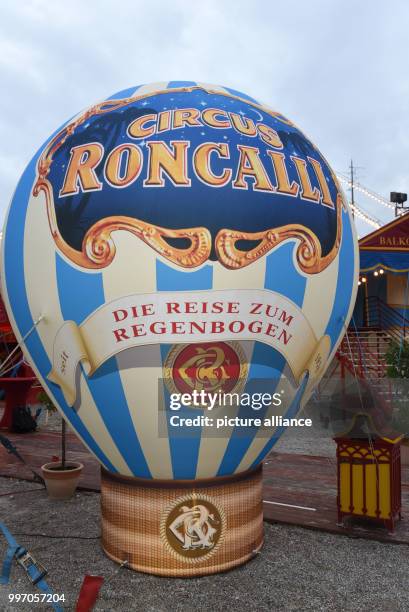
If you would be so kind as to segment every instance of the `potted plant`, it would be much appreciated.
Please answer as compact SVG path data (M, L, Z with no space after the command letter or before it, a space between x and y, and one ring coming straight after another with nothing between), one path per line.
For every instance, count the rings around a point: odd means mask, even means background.
M395 430L404 435L401 447L401 461L403 465L409 465L409 367L409 342L403 339L402 343L392 343L386 355L387 375L391 381L393 391L394 403L393 421Z
M81 473L83 469L83 464L73 461L66 461L66 421L61 417L61 457L54 461L44 464L41 468L43 477L46 484L48 494L50 498L62 500L68 499L72 497L77 487ZM52 401L46 393L42 392L39 396L39 400L48 411L56 412L56 409Z

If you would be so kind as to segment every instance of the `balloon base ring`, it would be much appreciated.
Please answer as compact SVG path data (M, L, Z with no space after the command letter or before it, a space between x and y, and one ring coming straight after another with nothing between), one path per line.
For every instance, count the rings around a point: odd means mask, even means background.
M263 545L262 466L258 468L230 476L195 480L151 480L122 476L101 468L102 547L107 556L120 564L127 559L127 566L135 570L158 575L174 577L193 577L226 571L244 563L254 557Z

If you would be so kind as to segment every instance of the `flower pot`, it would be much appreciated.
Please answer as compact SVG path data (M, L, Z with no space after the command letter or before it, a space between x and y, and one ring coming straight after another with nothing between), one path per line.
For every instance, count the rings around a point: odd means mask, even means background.
M80 476L84 466L80 463L71 461L66 463L65 468L67 469L61 470L61 462L53 462L45 464L41 468L43 477L45 481L49 497L53 499L65 500L72 497L77 487Z

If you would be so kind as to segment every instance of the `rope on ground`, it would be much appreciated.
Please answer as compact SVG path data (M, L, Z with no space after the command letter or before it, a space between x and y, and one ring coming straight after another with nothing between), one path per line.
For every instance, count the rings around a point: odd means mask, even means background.
M18 536L33 537L43 537L53 539L64 539L87 540L93 540L100 539L101 535L93 536L84 536L62 535L54 535L52 534L36 533L21 532L14 534Z
M27 493L32 492L43 491L45 490L41 487L42 488L30 489L23 491L12 491L0 494L0 497L7 496L12 496Z

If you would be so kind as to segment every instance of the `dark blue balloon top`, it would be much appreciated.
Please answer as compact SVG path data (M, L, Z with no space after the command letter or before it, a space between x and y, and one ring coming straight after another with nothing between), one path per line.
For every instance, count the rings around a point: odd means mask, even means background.
M336 210L319 202L303 199L301 195L300 177L291 155L305 160L311 188L322 189L309 157L319 162L334 205L337 195L337 186L327 163L313 144L295 127L279 115L275 117L262 107L238 96L224 95L198 88L188 91L180 90L158 93L130 101L109 112L92 115L82 122L54 153L48 179L52 185L58 228L65 241L76 250L80 250L85 233L96 222L107 217L121 215L171 229L180 229L199 226L208 228L214 238L219 230L225 228L248 232L257 232L290 224L299 224L313 230L321 243L323 255L329 252L334 244L337 227ZM228 112L241 116L245 125L265 125L276 131L284 147L278 148L265 142L259 135L251 136L242 133L232 126L223 128L211 127L199 119L200 125L194 126L189 125L152 134L146 138L132 138L127 131L130 124L143 115L158 115L166 110L192 108L201 111L210 108L220 109L219 121L229 120ZM251 175L244 176L248 189L233 188L232 183L235 179L240 158L240 146L256 147L258 156L273 187L277 187L277 178L269 151L278 151L284 154L289 183L294 181L300 185L297 197L271 191L254 191L254 179ZM163 187L147 187L142 184L147 177L149 162L149 141L164 141L172 151L171 141L189 141L186 172L191 182L190 187L174 185L167 173L163 173L165 183ZM102 186L99 190L85 191L80 188L78 194L63 197L59 196L70 161L71 150L75 147L95 142L103 145L104 153L94 172ZM112 149L124 143L132 143L138 146L143 156L143 167L136 181L123 188L112 187L104 177L105 161ZM226 167L231 169L231 179L226 185L216 188L198 179L193 167L193 154L197 147L204 142L228 144L230 159L215 154L211 156L211 170L214 175L221 175ZM145 126L154 125L155 120L151 119Z

